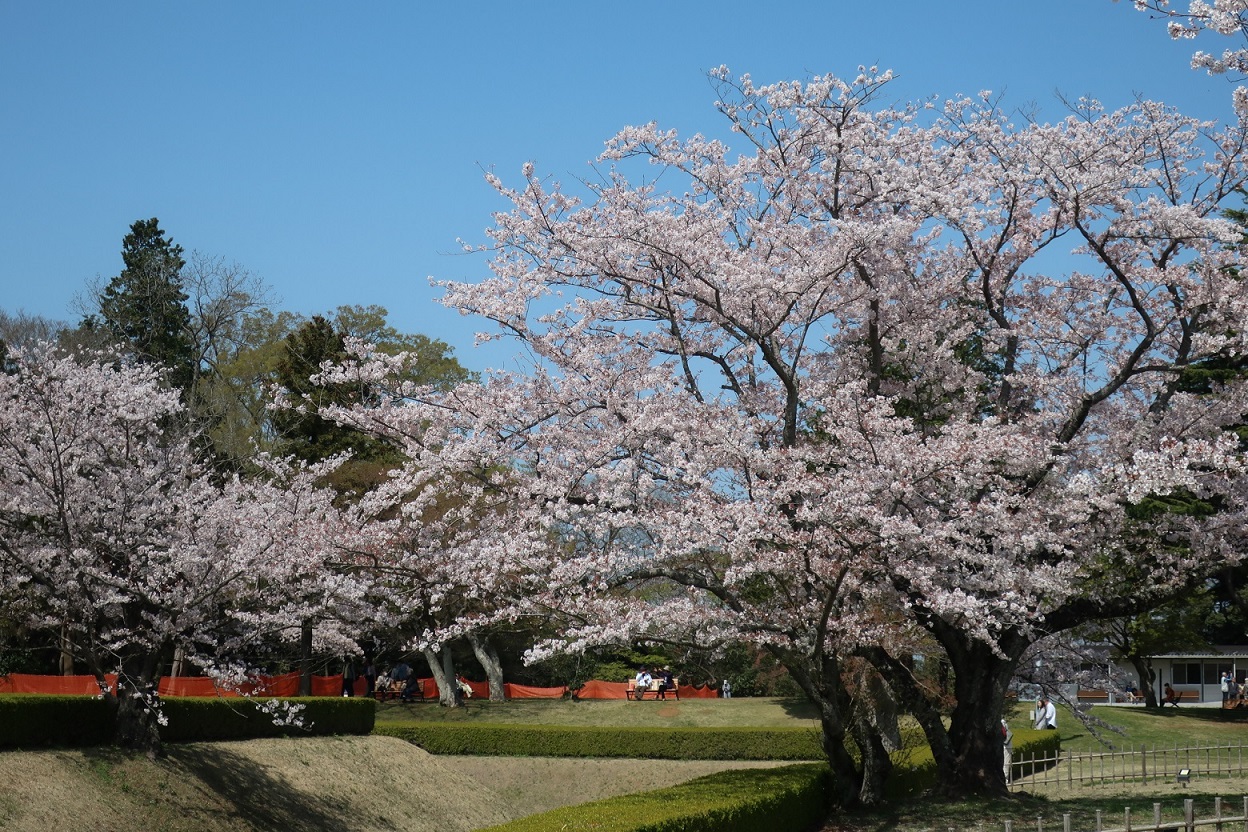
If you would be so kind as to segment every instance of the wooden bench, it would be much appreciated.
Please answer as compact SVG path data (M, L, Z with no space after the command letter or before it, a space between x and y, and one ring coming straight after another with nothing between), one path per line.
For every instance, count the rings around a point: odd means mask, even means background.
M659 699L659 684L657 679L651 687L643 691L638 691L636 687L636 679L628 679L626 691L626 699L639 701L648 697L652 699ZM664 689L665 698L669 697L674 699L679 700L678 688L679 684L679 679L673 676L673 687Z
M1198 693L1195 691L1177 691L1177 703L1194 703L1199 701ZM1167 704L1173 704L1165 699L1164 694L1159 698L1159 702L1163 708Z
M1095 689L1080 689L1077 694L1077 698L1080 703L1107 703L1109 699L1108 691Z
M374 695L377 700L382 702L392 699L399 699L403 697L405 682L391 680L384 686L379 684L374 691ZM413 679L407 701L427 701L424 689L424 682L418 679Z

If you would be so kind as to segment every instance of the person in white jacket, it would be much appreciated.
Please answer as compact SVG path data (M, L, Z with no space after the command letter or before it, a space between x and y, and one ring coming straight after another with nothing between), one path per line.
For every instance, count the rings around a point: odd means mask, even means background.
M1056 729L1056 708L1052 702L1048 697L1042 696L1037 702L1036 708L1034 713L1035 717L1034 727L1037 729Z

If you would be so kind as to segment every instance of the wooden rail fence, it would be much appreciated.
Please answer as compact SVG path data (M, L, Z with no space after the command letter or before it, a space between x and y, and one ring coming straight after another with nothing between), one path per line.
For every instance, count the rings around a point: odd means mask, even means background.
M1146 783L1175 780L1184 769L1190 777L1207 776L1244 776L1248 769L1248 748L1242 745L1226 745L1147 747L1143 746L1118 750L1094 752L1063 751L1014 761L1011 788L1015 790L1049 786L1070 786L1130 781Z
M1193 800L1185 799L1182 819L1164 819L1160 803L1153 803L1153 817L1146 822L1142 817L1139 822L1134 821L1130 807L1124 809L1123 827L1105 828L1102 812L1096 811L1095 829L1090 832L1194 832L1199 827L1214 826L1217 832L1248 832L1248 797L1244 797L1242 815L1225 816L1222 798L1215 797L1213 817L1197 818ZM1074 832L1071 814L1062 814L1062 832ZM1003 832L1015 832L1013 821L1005 820ZM1044 821L1041 816L1036 823L1036 832L1046 832ZM1018 831L1022 832L1021 824Z

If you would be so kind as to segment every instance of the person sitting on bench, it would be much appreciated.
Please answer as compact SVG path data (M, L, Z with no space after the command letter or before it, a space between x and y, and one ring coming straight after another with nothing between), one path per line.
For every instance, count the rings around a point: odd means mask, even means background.
M673 690L675 686L674 677L669 666L665 666L658 674L658 684L656 698L665 700L667 691Z
M638 673L635 680L635 688L634 697L636 701L641 701L644 697L645 692L650 689L653 679L647 668L643 666Z
M1162 706L1163 707L1168 703L1172 705L1176 708L1178 707L1179 696L1169 683L1165 683L1164 688Z

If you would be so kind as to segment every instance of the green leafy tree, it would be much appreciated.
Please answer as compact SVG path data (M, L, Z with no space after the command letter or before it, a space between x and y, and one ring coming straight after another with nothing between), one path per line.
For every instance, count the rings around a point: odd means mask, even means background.
M340 477L362 477L363 481L353 485L368 485L401 458L392 445L374 438L357 429L322 418L317 411L335 405L367 404L378 393L361 384L322 384L313 380L327 362L336 363L347 359L347 338L369 341L385 354L411 353L416 356L404 379L417 384L432 384L446 390L473 376L456 361L448 344L417 334L402 334L387 323L387 309L379 306L342 306L330 318L318 314L286 335L275 373L277 384L300 406L278 411L273 420L283 451L304 460L317 461L346 452L353 454L353 462L337 472Z
M370 455L374 452L366 437L354 430L336 424L319 416L314 410L332 404L345 404L357 399L356 392L342 386L324 387L312 381L325 362L340 362L346 358L344 335L325 317L317 314L285 337L283 354L277 366L277 381L297 405L275 414L274 423L284 440L283 450L301 459L317 462L339 453L354 451L358 454Z
M124 269L100 292L98 313L87 318L83 324L89 328L103 328L140 361L165 366L169 384L187 395L197 375L194 346L191 334L191 317L183 284L182 270L186 264L181 246L174 243L160 227L157 217L134 222L123 239L122 256Z

